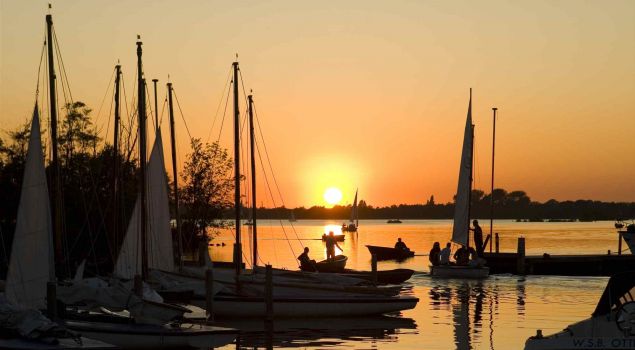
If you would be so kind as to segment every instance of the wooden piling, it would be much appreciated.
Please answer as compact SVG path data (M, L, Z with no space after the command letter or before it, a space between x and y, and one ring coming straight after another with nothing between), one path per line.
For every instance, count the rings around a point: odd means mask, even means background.
M56 286L56 282L50 280L47 284L47 312L49 319L53 320L57 320L57 309Z
M138 296L142 298L143 296L143 281L141 276L139 275L135 275L134 278L134 283L133 285L134 293Z
M524 237L520 237L518 238L517 249L517 274L522 275L526 274L525 273L525 239Z
M213 302L214 297L213 288L213 283L214 279L213 274L213 266L206 268L205 277L206 299L206 313L207 323L211 323L214 321Z
M499 251L499 234L497 233L495 233L495 251L498 255Z
M377 265L377 258L376 254L372 254L371 256L371 260L372 278L372 282L375 284L377 284L378 280Z
M623 239L622 233L618 231L618 255L622 255L622 237Z
M266 313L266 321L271 322L273 321L273 288L272 267L270 264L266 264L265 287L265 291Z

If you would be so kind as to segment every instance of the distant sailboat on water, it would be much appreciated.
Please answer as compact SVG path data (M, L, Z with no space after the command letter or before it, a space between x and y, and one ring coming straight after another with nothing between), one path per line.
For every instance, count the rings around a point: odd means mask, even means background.
M356 232L359 226L358 202L358 190L356 190L356 191L353 204L351 208L351 214L348 225L344 224L342 226L342 231L345 232Z

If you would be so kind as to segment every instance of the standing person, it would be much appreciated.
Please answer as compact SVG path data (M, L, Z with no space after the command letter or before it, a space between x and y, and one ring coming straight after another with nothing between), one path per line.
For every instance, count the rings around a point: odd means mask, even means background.
M333 231L330 231L328 237L327 235L326 240L327 260L335 259L335 247L336 247L342 251L344 250L337 244L337 243L336 239L335 239Z
M434 266L438 266L440 263L440 255L441 251L439 242L434 242L433 246L429 254L429 260L433 267ZM448 256L449 258L449 253Z
M473 222L474 227L475 228L471 229L474 233L474 242L476 250L477 256L482 257L484 252L483 241L483 235L482 228L478 225L478 220L474 219Z
M451 248L451 244L452 243L448 242L443 250L440 251L439 255L440 265L449 265L450 263Z

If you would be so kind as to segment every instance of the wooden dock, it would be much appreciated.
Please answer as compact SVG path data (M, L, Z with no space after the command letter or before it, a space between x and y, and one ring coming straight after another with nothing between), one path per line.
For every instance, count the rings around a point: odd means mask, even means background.
M610 276L614 274L635 269L635 255L631 253L622 253L621 234L620 232L618 252L614 253L591 255L551 255L546 253L538 256L525 256L525 238L518 238L518 245L517 252L513 253L498 252L498 233L495 239L497 252L491 253L484 253L484 257L487 261L491 274L497 274L508 273L522 275L551 275L574 276Z

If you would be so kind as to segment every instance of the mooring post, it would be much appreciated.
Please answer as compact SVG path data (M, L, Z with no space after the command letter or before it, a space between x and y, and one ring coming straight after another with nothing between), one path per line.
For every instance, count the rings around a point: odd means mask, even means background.
M213 302L213 265L206 269L205 276L206 298L206 309L207 323L211 323L214 321Z
M378 280L377 263L377 258L376 254L372 254L371 256L371 260L372 278L372 282L375 284L377 284Z
M525 275L525 239L524 237L520 237L518 238L517 251L517 273L521 275Z
M499 234L497 233L495 233L495 251L498 255L499 251Z
M198 265L201 266L205 266L206 262L206 254L210 254L206 251L209 249L208 244L210 244L205 241L201 241L199 244L198 249Z
M56 282L50 280L47 284L47 312L49 319L55 321L57 318L57 309L56 286Z
M621 255L622 251L622 233L618 231L618 255Z
M141 276L139 275L135 275L134 278L134 285L133 283L134 293L141 298L143 297L143 281Z
M273 288L272 267L269 263L266 266L265 286L266 310L266 321L271 322L273 321Z

